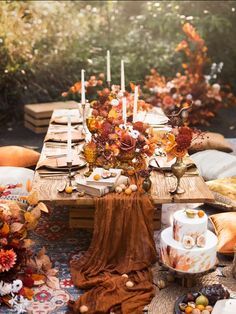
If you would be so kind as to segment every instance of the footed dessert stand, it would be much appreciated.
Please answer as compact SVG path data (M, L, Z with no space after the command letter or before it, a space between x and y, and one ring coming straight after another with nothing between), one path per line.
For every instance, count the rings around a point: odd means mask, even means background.
M166 265L162 264L162 266L166 268L177 280L176 282L178 282L182 287L187 288L191 288L195 286L196 286L196 279L203 276L215 271L217 267L217 265L206 271L198 273L193 273L195 274L190 273L186 273L177 271L172 268L171 268Z

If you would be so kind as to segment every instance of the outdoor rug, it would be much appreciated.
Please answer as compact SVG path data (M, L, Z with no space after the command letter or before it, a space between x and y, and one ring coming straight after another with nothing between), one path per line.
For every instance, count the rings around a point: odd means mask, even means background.
M65 314L67 310L67 303L70 298L76 300L83 292L75 287L72 282L69 270L69 261L74 254L81 256L82 253L88 249L92 236L92 231L81 229L69 229L69 218L68 209L65 208L55 207L49 215L45 215L41 218L37 227L31 238L35 241L37 249L45 247L55 267L59 270L60 290L53 290L44 285L34 289L35 293L34 297L28 308L28 314ZM172 314L174 302L178 296L184 293L188 290L175 283L167 283L167 287L162 290L156 289L156 295L150 305L145 307L144 313L153 314ZM221 271L218 267L216 271L199 279L198 285L204 284L219 283L226 285L234 296L236 296L235 281L231 284L230 279L222 275ZM158 263L153 267L154 281L154 285L160 279L164 279L167 275L167 271L162 269ZM15 313L4 306L0 306L0 314L6 314ZM159 243L161 230L155 232L154 236L157 249ZM216 211L214 208L208 208L204 206L208 215ZM231 265L232 261L227 259L223 261L227 265Z

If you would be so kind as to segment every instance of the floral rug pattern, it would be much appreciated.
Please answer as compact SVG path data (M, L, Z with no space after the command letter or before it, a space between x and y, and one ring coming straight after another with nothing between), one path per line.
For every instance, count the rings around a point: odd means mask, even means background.
M80 229L69 229L69 218L68 209L64 208L54 208L50 215L45 215L41 218L37 227L33 233L32 238L35 242L38 249L45 247L48 254L54 265L59 271L58 276L60 280L60 290L53 290L44 285L34 289L35 294L27 309L29 314L64 314L67 310L67 303L69 299L76 299L83 292L75 288L71 280L68 263L72 255L81 253L87 249L91 239L92 233L86 230ZM15 313L4 306L0 306L0 314Z

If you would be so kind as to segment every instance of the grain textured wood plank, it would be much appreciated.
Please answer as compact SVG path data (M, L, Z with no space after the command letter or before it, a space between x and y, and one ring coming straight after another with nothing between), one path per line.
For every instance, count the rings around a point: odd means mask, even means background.
M24 126L32 131L37 134L47 133L45 132L47 132L48 126L45 127L35 126L29 122L25 120L24 122Z
M24 106L25 113L27 113L32 116L36 118L50 118L52 114L55 109L74 109L78 108L78 104L74 101L66 101L64 102L54 102L48 103L32 104L28 104Z
M37 126L44 127L48 128L50 120L50 116L49 118L44 118L38 119L37 117L37 119L33 117L28 114L25 114L24 116L24 120L27 121L33 125L37 127Z

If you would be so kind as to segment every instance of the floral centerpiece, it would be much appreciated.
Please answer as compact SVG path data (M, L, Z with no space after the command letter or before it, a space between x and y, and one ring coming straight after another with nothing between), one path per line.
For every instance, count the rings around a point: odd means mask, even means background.
M186 38L180 42L176 48L176 52L183 52L186 61L181 65L184 71L183 73L177 73L175 78L169 79L161 75L154 69L151 70L151 74L146 77L145 88L153 94L149 100L154 105L162 107L168 115L173 112L185 106L190 106L189 110L182 113L185 122L192 125L201 124L209 125L209 118L214 117L221 106L235 103L235 98L228 88L220 86L217 82L217 75L221 72L223 65L222 61L218 64L214 63L212 64L209 76L204 73L206 66L209 62L209 59L207 55L207 48L204 41L194 28L190 23L185 23L183 28Z
M19 206L17 202L1 199L0 202L0 304L9 306L15 313L25 313L28 305L34 294L32 287L39 284L48 283L53 278L54 286L57 281L56 274L53 270L50 260L43 249L34 255L32 248L33 242L30 238L30 231L36 227L40 218L42 212L48 212L47 207L42 203L38 203L37 193L35 192L24 198L28 203L27 207L23 205Z
M150 134L148 125L141 122L129 123L124 124L122 119L119 115L115 117L108 117L100 120L93 129L91 142L87 143L95 153L96 159L93 163L97 166L109 168L121 168L132 171L145 167L144 162L144 158L147 156L151 156L154 152L156 142L154 137Z

